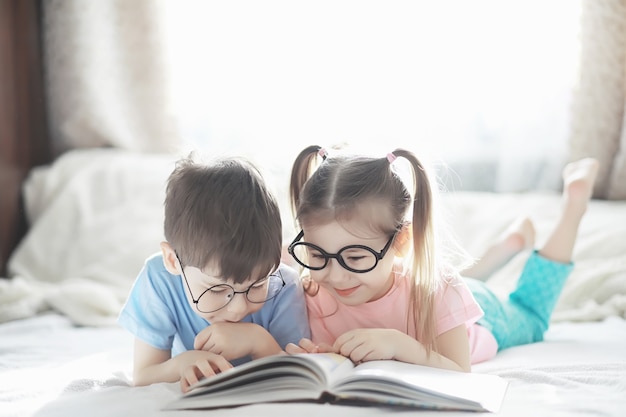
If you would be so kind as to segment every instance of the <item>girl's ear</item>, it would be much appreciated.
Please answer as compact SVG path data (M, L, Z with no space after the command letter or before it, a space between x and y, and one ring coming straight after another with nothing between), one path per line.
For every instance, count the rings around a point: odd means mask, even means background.
M174 275L181 275L182 271L175 252L168 242L160 242L160 246L162 251L164 266L168 272Z
M396 256L401 257L405 257L409 252L411 246L412 238L412 227L411 223L405 223L400 230L397 235L394 241L393 246L396 251Z

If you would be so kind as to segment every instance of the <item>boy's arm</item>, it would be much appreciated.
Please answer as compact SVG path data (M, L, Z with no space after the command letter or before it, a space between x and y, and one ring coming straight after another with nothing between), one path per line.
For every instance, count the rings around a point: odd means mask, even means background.
M223 322L215 323L202 330L196 337L194 343L194 348L200 350L211 352L222 356L229 360L233 360L246 356L250 356L254 359L275 354L281 353L282 349L276 341L268 331L258 324L237 322L238 323Z
M177 372L171 361L171 351L157 349L135 337L134 348L133 371L133 381L134 385L139 386L147 385L158 382L174 382L180 380L180 372Z
M137 338L134 344L134 359L133 380L134 386L142 386L160 382L175 382L180 381L183 391L203 377L208 377L233 367L224 357L210 352L196 351L186 351L172 358L171 351L157 349Z

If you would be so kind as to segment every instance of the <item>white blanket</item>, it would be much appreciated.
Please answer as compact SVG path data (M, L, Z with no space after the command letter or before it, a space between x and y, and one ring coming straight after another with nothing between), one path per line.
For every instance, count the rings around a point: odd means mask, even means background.
M34 170L24 187L31 230L10 259L11 280L0 280L0 333L0 416L100 416L147 415L166 416L199 415L195 412L161 411L161 407L181 394L177 384L159 384L137 388L129 387L132 362L132 336L112 324L145 257L158 250L162 234L162 213L165 181L174 164L174 157L141 155L112 149L68 152L51 167ZM474 371L498 374L511 381L500 415L504 417L538 415L561 416L584 415L623 416L626 409L626 231L626 202L593 201L580 229L575 254L576 268L566 285L545 342L507 349L488 362L475 366ZM560 195L535 193L520 194L448 193L443 198L454 231L466 248L476 256L518 216L527 214L536 224L538 245L544 240L559 211ZM341 416L373 416L390 414L389 409L306 404L277 404L211 411L212 416L258 415ZM265 169L266 177L278 195L284 210L285 240L295 236L287 210L285 173L274 166ZM492 287L503 294L513 285L528 253L521 253L491 279ZM400 411L423 417L442 413ZM450 417L469 413L444 413Z
M626 317L626 201L608 201L592 200L579 229L573 257L575 267L564 288L552 319L554 321L575 321L598 320L612 316ZM533 221L536 231L536 248L542 245L555 225L561 206L561 194L549 193L495 194L489 193L461 192L445 194L444 202L449 214L451 226L464 247L475 256L479 256L487 245L492 242L519 216L528 216ZM528 256L528 251L521 253L490 278L489 283L494 290L504 297L512 290Z
M115 327L75 327L66 316L54 314L0 324L0 417L167 416L197 416L205 413L190 411L161 411L162 407L181 394L177 383L162 383L144 387L131 387L129 383L132 366L132 338L125 330ZM585 416L589 415L622 417L626 408L626 321L615 316L600 322L556 323L549 329L544 342L512 348L499 353L494 359L474 367L474 372L485 372L499 375L511 382L498 416ZM209 411L211 416L243 416L274 417L282 415L345 417L390 415L443 416L439 411L400 411L374 407L368 408L301 403L297 404L267 404ZM475 416L477 413L445 412L445 416Z
M0 281L0 321L31 316L41 311L52 308L67 315L78 324L91 325L112 325L134 279L147 256L159 250L159 243L163 238L163 205L165 181L174 166L174 157L138 154L112 149L68 152L50 167L37 168L30 175L24 187L24 196L30 230L8 262L13 281Z
M32 172L24 187L28 218L32 226L27 236L9 260L12 280L0 280L0 322L32 316L49 309L64 313L76 323L86 325L109 325L113 323L145 258L158 250L162 235L164 189L166 178L174 167L175 156L138 154L116 149L92 149L67 152L50 167L39 168ZM564 289L553 320L598 320L612 316L626 317L626 202L593 201L580 229L574 257L577 266ZM560 206L560 195L552 193L498 194L469 192L451 192L444 195L443 202L453 229L464 246L476 257L519 215L528 215L536 223L538 244L542 243L555 221ZM284 238L291 240L295 233L289 215L286 190L289 167L273 164L267 167L261 166L270 185L279 197L283 214ZM522 253L494 276L490 284L503 295L513 286L528 253Z

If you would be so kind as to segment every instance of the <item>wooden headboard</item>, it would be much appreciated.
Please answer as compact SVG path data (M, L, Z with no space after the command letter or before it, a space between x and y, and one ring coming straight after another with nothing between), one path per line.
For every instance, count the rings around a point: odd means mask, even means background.
M0 0L0 206L0 277L7 277L7 259L26 232L26 224L21 195L21 184L32 167L50 162L53 158L51 145L48 132L43 71L43 51L41 39L41 0Z

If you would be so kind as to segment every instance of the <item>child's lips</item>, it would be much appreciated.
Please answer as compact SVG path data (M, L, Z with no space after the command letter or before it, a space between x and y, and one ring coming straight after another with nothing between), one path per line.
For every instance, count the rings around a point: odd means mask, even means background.
M357 290L360 286L361 285L357 285L357 286L345 289L339 289L335 288L334 290L339 296L343 297L347 297L349 296Z

